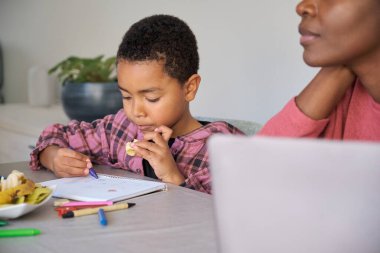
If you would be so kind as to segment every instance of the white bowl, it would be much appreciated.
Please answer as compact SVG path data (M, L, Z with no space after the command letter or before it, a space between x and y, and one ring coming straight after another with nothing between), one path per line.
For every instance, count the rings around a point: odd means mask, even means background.
M34 210L48 202L51 197L53 196L53 192L55 187L51 187L49 188L53 190L51 192L43 201L36 205L24 203L20 204L9 205L4 207L0 207L0 218L3 219L12 219L17 218Z

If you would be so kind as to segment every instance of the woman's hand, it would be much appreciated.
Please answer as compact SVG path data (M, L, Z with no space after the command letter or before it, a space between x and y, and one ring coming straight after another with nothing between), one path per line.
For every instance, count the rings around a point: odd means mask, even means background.
M132 147L136 150L136 155L141 157L147 160L150 164L154 170L156 175L160 179L164 182L171 183L178 185L184 182L185 179L178 169L170 150L168 142L172 134L172 129L165 126L161 126L152 131L144 132L144 140L132 143Z
M90 159L86 156L80 153L68 148L61 148L57 146L49 146L43 150L40 155L40 160L42 165L47 168L54 172L55 175L59 177L72 177L85 176L89 174L89 170L92 166Z
M336 106L341 100L346 92L352 85L355 79L355 75L347 68L343 66L338 66L334 67L328 67L322 68L319 72L303 91L296 97L296 103L300 110L312 119L318 120L326 118L329 116Z

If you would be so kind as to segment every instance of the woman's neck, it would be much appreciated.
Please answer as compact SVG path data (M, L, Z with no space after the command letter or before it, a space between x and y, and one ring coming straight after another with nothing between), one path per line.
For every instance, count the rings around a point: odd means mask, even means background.
M380 49L378 54L372 54L370 59L367 58L360 63L360 62L350 67L357 76L370 95L378 103L380 103L380 67L379 69L380 63Z

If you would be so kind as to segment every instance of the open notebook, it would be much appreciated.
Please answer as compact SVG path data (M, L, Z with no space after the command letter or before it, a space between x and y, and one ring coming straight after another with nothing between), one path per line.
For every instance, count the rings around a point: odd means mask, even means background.
M53 197L66 198L81 201L118 201L127 199L153 192L162 190L166 190L166 184L161 182L138 179L101 174L98 174L99 179L96 179L90 176L84 177L63 178L42 182L41 185L50 186L56 185L56 189L53 193Z
M218 237L219 252L226 253L238 252L281 253L369 253L380 252L380 143L330 141L306 139L291 139L258 137L216 136L208 142L210 154L210 162L213 179L213 191Z

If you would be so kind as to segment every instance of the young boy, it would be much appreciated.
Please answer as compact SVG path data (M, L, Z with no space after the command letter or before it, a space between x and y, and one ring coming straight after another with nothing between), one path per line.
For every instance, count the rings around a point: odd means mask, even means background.
M300 42L304 48L304 60L308 65L323 67L307 87L294 99L287 104L282 111L273 117L260 131L260 135L304 137L351 140L380 141L380 14L380 0L332 0L328 1L320 0L303 0L298 5L296 10L302 19L299 28L301 36Z
M117 53L117 67L118 83L123 99L123 109L114 115L109 115L92 123L72 121L66 126L56 124L45 129L39 139L36 148L31 154L30 166L34 171L44 166L60 177L86 176L92 166L92 162L129 170L139 174L159 179L165 182L183 186L211 194L211 182L206 144L208 137L215 133L242 134L241 131L225 122L199 122L190 114L189 103L195 98L201 79L198 74L199 60L196 38L186 23L175 17L167 15L155 15L143 19L133 25L124 36ZM126 146L127 142L133 142L132 147L136 152L135 156L126 155Z

